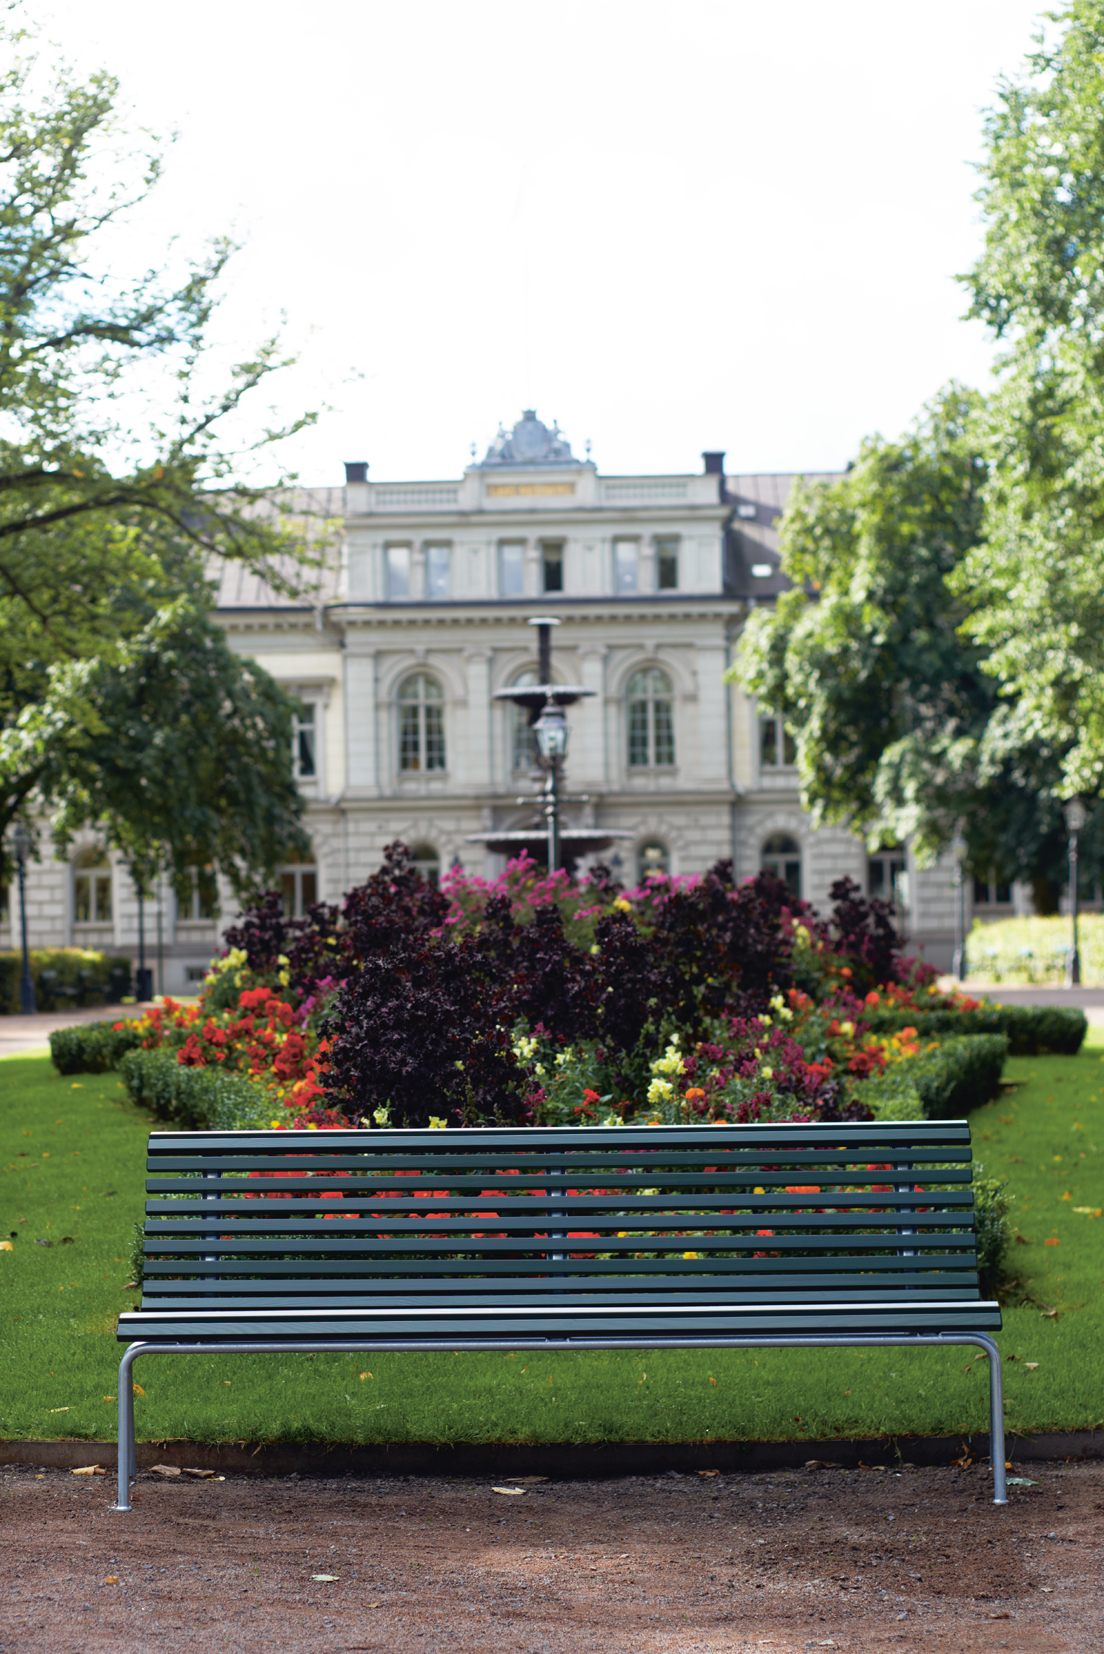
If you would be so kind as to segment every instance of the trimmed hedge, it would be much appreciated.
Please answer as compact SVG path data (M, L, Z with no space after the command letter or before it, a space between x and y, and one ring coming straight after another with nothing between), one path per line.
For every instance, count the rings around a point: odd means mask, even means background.
M116 1003L131 990L131 968L129 960L110 957L96 950L76 948L30 949L29 961L38 1009L47 1010L94 1004ZM0 950L0 1014L17 1014L20 1009L20 988L22 973L22 954L16 950Z
M163 1048L150 1050L130 1049L117 1064L130 1099L176 1129L197 1130L269 1129L274 1107L264 1088L237 1072L219 1068L182 1066L178 1063L175 1050Z
M108 1021L55 1030L49 1039L52 1060L59 1073L65 1075L84 1072L101 1073L117 1068L123 1055L139 1046L141 1037L133 1022L128 1021L118 1030Z
M1010 1047L1007 1034L983 1034L945 1040L937 1049L891 1065L883 1074L856 1084L855 1093L881 1119L943 1118L962 1114L988 1101L998 1093L1002 1069Z
M1010 1055L1034 1055L1047 1052L1072 1056L1080 1049L1089 1026L1085 1013L1080 1007L1008 1005L985 1001L976 1010L920 1012L885 1008L870 1008L863 1011L863 1020L876 1034L893 1034L908 1026L916 1027L922 1041L959 1036L997 1034L1008 1035Z

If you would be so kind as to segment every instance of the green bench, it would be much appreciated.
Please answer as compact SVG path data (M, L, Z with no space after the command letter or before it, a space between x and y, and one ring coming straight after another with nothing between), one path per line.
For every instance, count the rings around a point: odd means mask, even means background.
M119 1372L119 1510L128 1510L136 1464L132 1370L137 1357L157 1353L237 1353L977 1345L989 1355L991 1453L997 1504L1006 1498L998 1305L979 1298L969 1128L963 1121L652 1128L157 1132L149 1140L142 1307L119 1319L118 1338L128 1344Z

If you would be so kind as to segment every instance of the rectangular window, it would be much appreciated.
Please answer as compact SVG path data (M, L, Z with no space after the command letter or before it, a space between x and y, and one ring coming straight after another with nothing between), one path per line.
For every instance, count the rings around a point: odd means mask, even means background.
M78 870L74 877L74 918L77 923L106 923L112 920L112 876L109 869Z
M190 878L190 888L187 884L182 891L177 891L177 908L178 918L183 921L212 921L218 916L218 902L217 879L213 868L193 866L185 871L185 878Z
M543 592L548 593L558 593L564 591L564 547L562 542L542 542Z
M431 599L447 599L450 594L450 546L446 544L432 544L426 547L426 583L427 597Z
M797 761L796 740L780 718L766 715L760 717L760 767L769 768L795 765Z
M394 545L386 547L387 583L387 595L390 600L407 599L410 594L410 547L406 545Z
M503 542L499 547L500 563L500 595L504 597L517 597L524 595L524 554L525 548L523 542Z
M655 765L660 766L674 764L674 737L672 704L670 700L657 698L653 701Z
M634 539L614 540L614 558L615 590L618 595L633 594L637 592L639 581L639 542Z
M422 766L420 705L415 702L401 702L400 707L400 769L405 772L418 772Z
M629 704L629 764L633 767L643 767L648 765L650 756L648 734L648 701L644 699L632 699Z
M657 589L663 591L678 589L678 566L679 542L677 538L658 538L655 542Z
M293 769L296 779L314 779L317 774L317 751L316 747L317 733L315 721L316 709L314 703L300 703L294 722L293 733Z

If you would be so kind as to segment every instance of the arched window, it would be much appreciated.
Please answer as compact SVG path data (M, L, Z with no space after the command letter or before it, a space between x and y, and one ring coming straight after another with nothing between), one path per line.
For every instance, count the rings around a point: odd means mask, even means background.
M789 835L777 833L770 836L763 845L760 858L760 865L763 870L769 870L787 886L793 896L801 899L801 852L799 844Z
M312 904L317 903L317 868L312 848L305 857L294 853L280 870L280 886L285 916L291 918L302 918Z
M439 885L440 871L440 858L435 846L421 841L412 846L411 854L415 866L430 885L435 888Z
M446 765L443 707L443 693L439 684L426 673L417 673L404 680L399 692L399 769L405 773L444 772Z
M669 852L664 844L656 840L646 842L640 847L638 859L638 872L641 884L651 875L669 873Z
M537 749L528 708L510 703L508 707L509 727L509 747L511 770L515 772L528 772L536 767ZM522 688L534 686L538 682L536 670L528 669L519 674L514 680L512 687Z
M112 872L103 850L98 847L87 847L77 852L74 862L74 919L76 923L106 923L112 921Z
M630 681L628 688L628 761L631 768L671 766L675 763L672 684L666 673L654 666L637 672Z

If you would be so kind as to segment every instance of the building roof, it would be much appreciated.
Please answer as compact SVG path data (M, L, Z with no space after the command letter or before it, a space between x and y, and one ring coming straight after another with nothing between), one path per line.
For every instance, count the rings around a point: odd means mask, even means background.
M569 443L562 436L555 421L550 429L537 416L534 409L526 409L509 434L501 426L478 469L493 467L516 466L527 468L581 464L572 453Z
M811 483L836 481L843 472L809 472L787 473L727 474L725 480L727 496L733 507L727 580L733 594L751 599L774 598L791 584L780 573L778 524L795 481L800 477ZM753 571L769 569L768 575Z
M252 509L291 531L317 563L302 564L289 554L274 560L271 579L237 561L219 560L211 572L217 589L216 606L222 609L312 609L338 600L340 575L340 530L345 508L345 490L341 487L285 489Z

